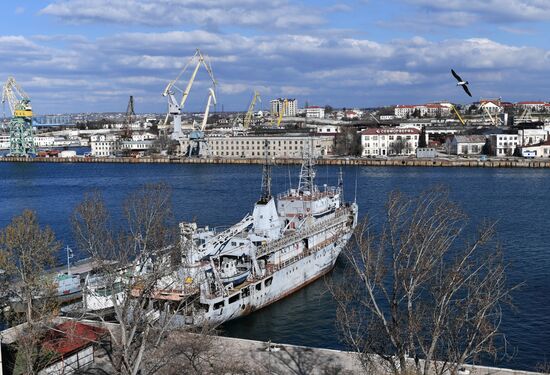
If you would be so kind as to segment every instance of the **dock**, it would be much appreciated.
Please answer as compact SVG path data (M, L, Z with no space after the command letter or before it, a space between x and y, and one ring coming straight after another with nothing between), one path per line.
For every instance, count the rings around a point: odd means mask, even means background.
M319 165L347 166L400 167L462 167L485 168L550 168L550 159L501 158L497 159L481 160L477 158L418 158L414 157L404 158L377 158L339 157L319 158L315 161ZM122 157L69 157L65 158L51 157L0 157L0 162L9 163L100 163L117 164L121 163L130 164L238 164L242 165L251 164L261 165L266 162L264 158L223 158L219 157L213 158L161 157L144 157L140 158ZM302 163L302 159L296 158L277 158L275 162L279 165L298 165Z

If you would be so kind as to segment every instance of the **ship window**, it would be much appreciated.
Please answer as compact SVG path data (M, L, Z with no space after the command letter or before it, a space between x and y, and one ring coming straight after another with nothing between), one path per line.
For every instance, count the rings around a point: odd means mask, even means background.
M240 293L237 293L237 294L233 296L228 299L228 303L231 304L239 300L240 298Z
M265 280L265 286L268 287L272 284L273 278L271 277Z
M261 282L257 284L256 283L255 288L258 292L259 291L262 289L262 285Z
M225 304L225 300L223 300L219 302L214 304L214 310L216 310L224 306Z

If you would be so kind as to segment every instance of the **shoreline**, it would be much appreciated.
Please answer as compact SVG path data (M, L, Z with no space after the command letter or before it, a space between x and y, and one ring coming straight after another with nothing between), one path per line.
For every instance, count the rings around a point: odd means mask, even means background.
M398 159L389 158L384 159L344 158L324 158L315 160L317 165L350 166L407 167L461 167L484 168L550 168L550 160L522 159L510 159L482 161L478 159L449 159L445 158L423 159L414 158ZM59 158L55 157L37 157L33 158L21 157L0 157L0 162L9 163L118 163L141 164L261 164L265 163L265 158L179 158L175 157L145 158L115 157L116 158L82 157ZM277 158L274 163L281 165L300 165L303 160L295 158Z

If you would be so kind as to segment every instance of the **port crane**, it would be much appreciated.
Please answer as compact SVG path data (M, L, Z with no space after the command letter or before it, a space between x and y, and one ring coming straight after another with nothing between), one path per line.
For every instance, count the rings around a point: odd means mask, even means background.
M168 99L168 111L163 125L167 125L169 117L172 116L174 129L172 135L172 139L176 140L180 140L183 136L181 128L181 112L184 107L194 82L200 66L202 66L206 69L215 88L216 82L211 67L199 49L197 49L194 55L193 55L174 80L170 81L163 92L162 95ZM178 82L182 76L192 64L195 61L195 66L190 78L184 91L177 86ZM181 100L177 100L176 96L176 92L180 92L182 95Z
M461 123L462 125L466 125L466 124L462 117L456 108L452 103L451 106L451 107L454 112Z
M288 101L289 100L285 99L284 100L281 107L280 101L278 107L278 112L272 113L271 124L271 126L273 126L275 117L274 117L276 113L277 119L277 127L281 126L280 125L285 111L288 106Z
M126 112L126 121L124 126L123 137L123 138L127 139L131 139L132 137L132 126L134 122L135 116L136 116L134 108L134 97L130 95L129 100Z
M8 78L2 89L2 100L3 106L7 101L12 117L9 125L10 149L9 154L12 156L28 156L32 154L36 154L32 123L32 118L33 114L32 109L31 102L29 97L16 81L14 77L8 77Z
M216 100L215 91L211 88L209 88L209 93L206 106L201 125L196 129L192 131L189 135L189 146L187 156L192 157L205 157L209 155L209 146L204 133L206 126L208 118L211 105L217 103Z
M489 118L491 125L495 126L499 126L499 125L501 121L497 114L496 114L493 116L485 104L481 104L482 109L483 107L484 115L486 114Z
M247 112L244 119L243 125L244 129L248 129L249 128L253 118L254 113L254 109L257 101L261 103L261 99L260 94L259 92L255 90L250 104Z

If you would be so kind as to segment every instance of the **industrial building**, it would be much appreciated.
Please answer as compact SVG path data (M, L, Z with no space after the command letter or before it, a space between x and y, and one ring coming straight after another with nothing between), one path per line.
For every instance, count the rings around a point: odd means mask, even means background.
M280 136L239 136L223 137L207 136L209 156L214 157L229 157L252 158L263 157L265 154L265 145L267 140L267 153L269 157L280 158L302 158L304 154L307 150L311 150L314 157L320 157L332 154L334 141L334 137L330 136L285 135ZM185 153L189 143L184 141L182 152Z

